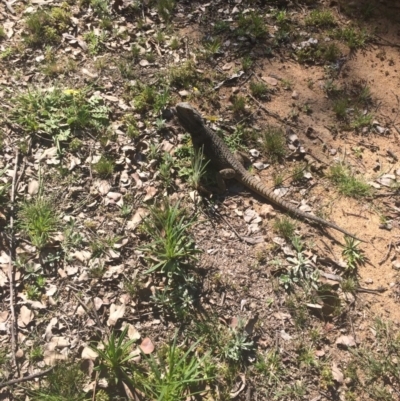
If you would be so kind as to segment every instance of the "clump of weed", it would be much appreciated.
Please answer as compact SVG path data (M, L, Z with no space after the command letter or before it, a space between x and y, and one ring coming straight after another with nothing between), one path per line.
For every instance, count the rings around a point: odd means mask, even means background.
M323 44L325 43L314 46L310 46L304 47L298 50L296 54L300 63L331 63L335 62L339 58L341 54L340 50L335 43Z
M360 242L355 239L351 237L345 236L345 245L343 249L342 254L347 263L347 270L352 273L357 267L365 262L365 257L363 251L358 248Z
M104 43L106 40L107 34L104 30L99 33L93 31L89 31L84 34L84 38L87 43L88 49L90 54L92 55L96 55L102 51L104 47Z
M280 128L269 126L262 136L262 147L263 149L271 159L272 161L276 161L283 158L287 152L285 147L286 143L285 137L283 132Z
M3 26L0 26L0 41L6 38L6 36L7 36Z
M219 20L215 22L213 26L213 31L214 29L215 34L220 34L226 32L230 30L230 23L227 21L221 20Z
M353 26L348 27L336 30L335 37L340 40L344 41L351 50L355 50L360 48L364 48L370 38L370 36L366 30L362 29L358 29Z
M110 158L109 157L101 156L100 160L95 164L94 165L94 169L101 178L106 178L110 177L113 173L114 172L115 162Z
M250 56L245 56L241 61L243 71L247 72L248 71L250 70L253 65L253 61Z
M345 95L334 100L333 105L333 110L338 118L342 119L343 120L347 118L347 111L349 107L349 101L347 97Z
M72 400L77 401L83 401L88 398L82 389L85 381L85 374L79 368L78 364L68 363L63 363L58 365L50 372L45 380L41 382L40 387L29 391L32 401L70 401Z
M28 236L32 244L39 249L41 249L47 245L50 241L52 236L57 230L60 224L60 222L55 207L54 203L47 199L40 197L36 198L36 199L22 203L18 212L19 226L23 233Z
M171 277L175 275L185 275L188 267L190 267L192 262L196 261L196 255L199 251L194 248L194 243L189 234L188 229L195 224L195 219L187 217L184 211L179 208L179 204L173 206L166 200L162 205L150 208L150 216L143 221L143 230L154 240L149 244L144 246L147 255L146 258L151 265L148 273L155 272L159 272Z
M157 2L157 6L158 12L162 19L166 21L167 21L171 18L172 12L175 6L175 0L158 0Z
M32 46L39 46L45 44L55 44L61 42L61 33L67 30L71 22L71 15L68 5L60 7L54 7L49 11L41 9L33 13L26 19L27 34L25 37L25 41Z
M274 223L274 227L275 231L283 237L288 240L291 240L294 236L295 226L291 219L287 217L281 217L283 218L279 218L275 219Z
M108 108L103 104L103 100L97 95L89 95L89 91L85 89L81 90L54 88L56 89L45 91L38 89L31 89L26 93L16 94L13 100L14 104L11 113L11 119L19 124L25 132L34 136L37 132L41 136L47 136L52 139L61 153L61 143L66 142L76 136L82 135L89 131L95 134L99 133L107 127L109 122L108 116L109 112Z
M232 111L236 114L244 114L246 111L246 99L245 97L240 95L237 95L232 98Z
M265 37L267 33L265 21L261 15L255 12L251 12L247 14L240 14L238 22L238 27L235 32L239 36L249 36L258 39Z
M351 172L349 168L343 164L337 164L330 167L329 175L328 176L331 180L337 187L340 193L344 195L356 198L360 198L365 197L371 194L371 188L365 181L360 178L355 177Z
M267 85L263 82L252 81L251 83L250 81L250 90L253 96L260 99L268 99L269 89Z
M175 86L178 88L184 87L185 88L189 88L190 86L194 86L198 75L194 64L192 61L186 61L181 67L170 69L170 81L171 85Z
M329 10L320 10L316 9L316 10L311 11L310 15L305 19L305 23L307 26L326 27L331 27L335 25L336 25L335 19L334 18L332 14Z

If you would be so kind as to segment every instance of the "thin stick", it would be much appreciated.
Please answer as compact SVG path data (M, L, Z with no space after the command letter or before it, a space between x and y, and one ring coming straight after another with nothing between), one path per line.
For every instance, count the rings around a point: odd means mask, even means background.
M248 95L258 106L260 108L268 115L276 119L280 122L285 125L288 125L293 127L297 127L297 125L289 121L285 121L277 114L267 109L256 99L249 93L248 94Z
M17 341L17 321L15 316L14 299L14 273L13 268L14 246L14 208L16 183L18 164L19 155L19 151L17 149L15 159L15 164L13 174L11 197L10 229L9 248L9 260L8 273L9 279L10 299L11 321L11 340L12 356L13 364L17 367L16 359Z
M41 377L46 375L54 369L54 367L52 367L48 369L41 372L36 373L31 375L16 379L15 379L5 382L0 383L0 388L6 387L11 385L23 382L29 381L36 378Z

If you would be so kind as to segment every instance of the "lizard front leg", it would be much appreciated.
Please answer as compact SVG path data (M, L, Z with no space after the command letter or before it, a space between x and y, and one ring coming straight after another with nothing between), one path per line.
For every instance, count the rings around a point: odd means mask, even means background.
M225 182L224 180L228 179L232 179L235 178L236 174L234 169L226 168L227 169L223 169L218 172L217 171L216 178L218 187L221 192L222 193L226 191L226 187Z

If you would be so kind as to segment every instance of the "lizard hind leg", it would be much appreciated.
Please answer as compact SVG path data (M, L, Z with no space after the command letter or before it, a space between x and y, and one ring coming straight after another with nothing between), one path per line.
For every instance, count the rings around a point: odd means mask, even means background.
M251 164L251 161L249 157L245 152L239 151L235 151L234 155L237 160L244 166L246 164Z

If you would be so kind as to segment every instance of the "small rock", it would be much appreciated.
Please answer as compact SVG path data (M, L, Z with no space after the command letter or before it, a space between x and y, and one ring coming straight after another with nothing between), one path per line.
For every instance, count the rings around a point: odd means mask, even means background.
M272 77L262 77L262 81L263 80L267 83L273 86L276 86L278 84L278 80Z
M297 91L293 91L291 96L293 100L294 99L298 99L299 97L298 92Z
M373 280L371 278L367 278L365 281L366 284L373 284Z
M255 149L251 149L250 151L249 149L249 152L251 156L256 158L259 157L260 153L259 151Z
M396 261L392 262L392 268L396 270L400 270L400 261Z
M187 90L183 90L178 92L181 97L186 97L190 94Z

